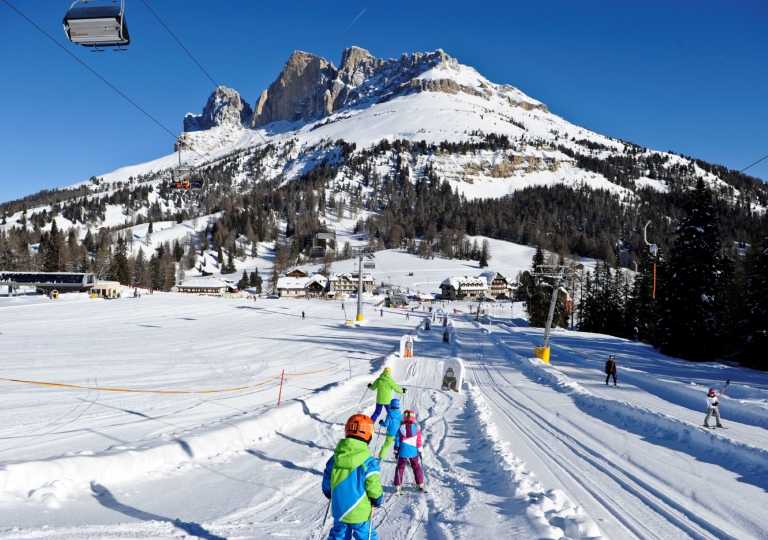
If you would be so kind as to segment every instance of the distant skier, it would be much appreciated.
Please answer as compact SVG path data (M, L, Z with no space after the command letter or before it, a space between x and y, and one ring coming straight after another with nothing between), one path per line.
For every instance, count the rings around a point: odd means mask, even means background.
M306 312L302 311L302 319L305 319L305 313Z
M404 358L412 358L413 356L413 344L410 338L408 338L404 346L405 351L404 352Z
M341 304L341 309L344 310L344 303Z
M706 400L708 411L705 418L704 427L709 428L709 420L713 413L716 419L716 427L723 428L725 427L721 424L720 414L718 409L719 399L723 394L727 386L725 386L717 397L716 394L716 390L710 387Z
M446 329L443 335L443 342L446 343L450 343L450 334L447 328Z
M420 430L416 424L416 413L410 409L403 412L403 420L395 438L395 454L398 460L395 473L394 482L398 495L401 491L406 464L410 464L414 474L415 481L419 491L424 491L424 484L423 471L420 462L422 443Z
M409 312L406 312L406 320L409 320L410 316L409 318Z
M380 311L380 316L383 317L383 308L381 308Z
M392 400L392 391L402 394L407 390L399 387L391 377L391 367L386 367L381 375L372 383L368 384L368 388L377 391L376 406L374 413L371 418L375 423L384 408L388 416L390 409L390 404Z
M385 426L386 432L386 436L378 457L381 460L386 459L389 448L394 441L402 421L402 414L400 410L400 400L396 398L393 398L390 404L390 408L386 420L379 421L379 425Z
M606 379L606 385L609 385L609 380L611 376L613 376L614 386L617 386L617 371L615 359L615 356L611 355L605 365Z
M334 523L329 535L329 540L363 540L368 538L378 540L378 534L373 530L372 507L380 506L383 496L383 491L380 480L380 469L378 463L372 456L369 446L374 430L375 425L371 418L362 414L355 414L349 418L345 426L345 438L338 442L332 457L328 460L324 472L322 484L322 492L330 501Z

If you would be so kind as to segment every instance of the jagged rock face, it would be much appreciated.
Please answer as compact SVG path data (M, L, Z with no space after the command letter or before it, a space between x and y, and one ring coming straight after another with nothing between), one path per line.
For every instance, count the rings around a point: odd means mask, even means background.
M203 111L202 115L187 114L184 119L184 132L190 132L207 130L213 127L224 125L241 125L251 117L253 112L249 104L244 101L238 92L232 89L220 86L211 94Z
M460 84L448 76L444 79L418 79L420 75L440 65L449 70L460 69L459 62L440 50L430 53L403 54L399 60L384 60L373 57L368 51L358 47L350 47L343 52L341 64L338 69L331 63L320 57L305 52L295 52L288 61L279 77L261 95L250 123L252 128L278 121L315 121L346 107L383 102L404 94L426 91L452 93L464 92L476 95L488 95L493 91L502 92L509 87L483 85L479 88ZM524 103L532 108L546 108L543 104Z
M256 111L251 122L252 126L262 125L281 120L291 121L329 114L333 107L326 93L336 75L336 70L333 65L322 58L308 53L296 51L291 56L280 75L262 94L256 105Z

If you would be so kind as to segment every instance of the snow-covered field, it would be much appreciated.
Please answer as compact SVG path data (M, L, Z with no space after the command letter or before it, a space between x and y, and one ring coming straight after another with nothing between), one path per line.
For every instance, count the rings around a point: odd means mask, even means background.
M442 344L442 328L420 329L426 311L385 310L382 317L367 303L365 325L348 327L339 302L296 300L236 300L159 293L137 299L95 300L79 297L54 302L36 297L0 298L0 342L4 351L1 377L87 386L91 389L63 388L0 381L0 538L307 538L317 538L327 504L319 486L323 467L357 404L370 415L374 397L364 388L386 364L406 388L405 406L416 410L425 440L424 462L428 493L393 497L394 461L383 462L384 505L373 516L382 538L765 538L768 476L768 375L737 367L721 408L727 431L703 429L705 387L722 385L732 369L719 364L692 364L663 357L647 346L606 336L562 331L553 332L552 366L529 357L542 332L523 323L520 307L497 309L493 326L478 325L468 314L451 316L452 344ZM462 394L439 391L442 362L460 356L467 371ZM606 354L617 354L620 387L605 387L602 369ZM217 390L247 386L240 391L202 394L157 394L114 392L104 388L187 391ZM416 336L415 359L399 359L392 354L403 334ZM278 408L279 377L283 369L287 375Z

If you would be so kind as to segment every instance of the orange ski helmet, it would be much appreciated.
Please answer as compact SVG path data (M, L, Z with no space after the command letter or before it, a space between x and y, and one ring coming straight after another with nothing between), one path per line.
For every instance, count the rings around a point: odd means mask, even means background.
M353 438L369 443L372 437L375 428L373 421L369 416L362 414L353 414L348 420L345 426L345 436Z

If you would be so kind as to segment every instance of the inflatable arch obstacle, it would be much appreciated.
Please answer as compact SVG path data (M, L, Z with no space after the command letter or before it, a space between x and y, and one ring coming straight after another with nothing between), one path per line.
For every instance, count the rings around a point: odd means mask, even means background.
M463 382L463 361L459 358L453 358L448 360L444 364L441 374L441 390L446 391L452 391L461 394Z
M412 358L414 355L414 345L415 337L411 335L405 335L400 339L399 354L400 358Z

